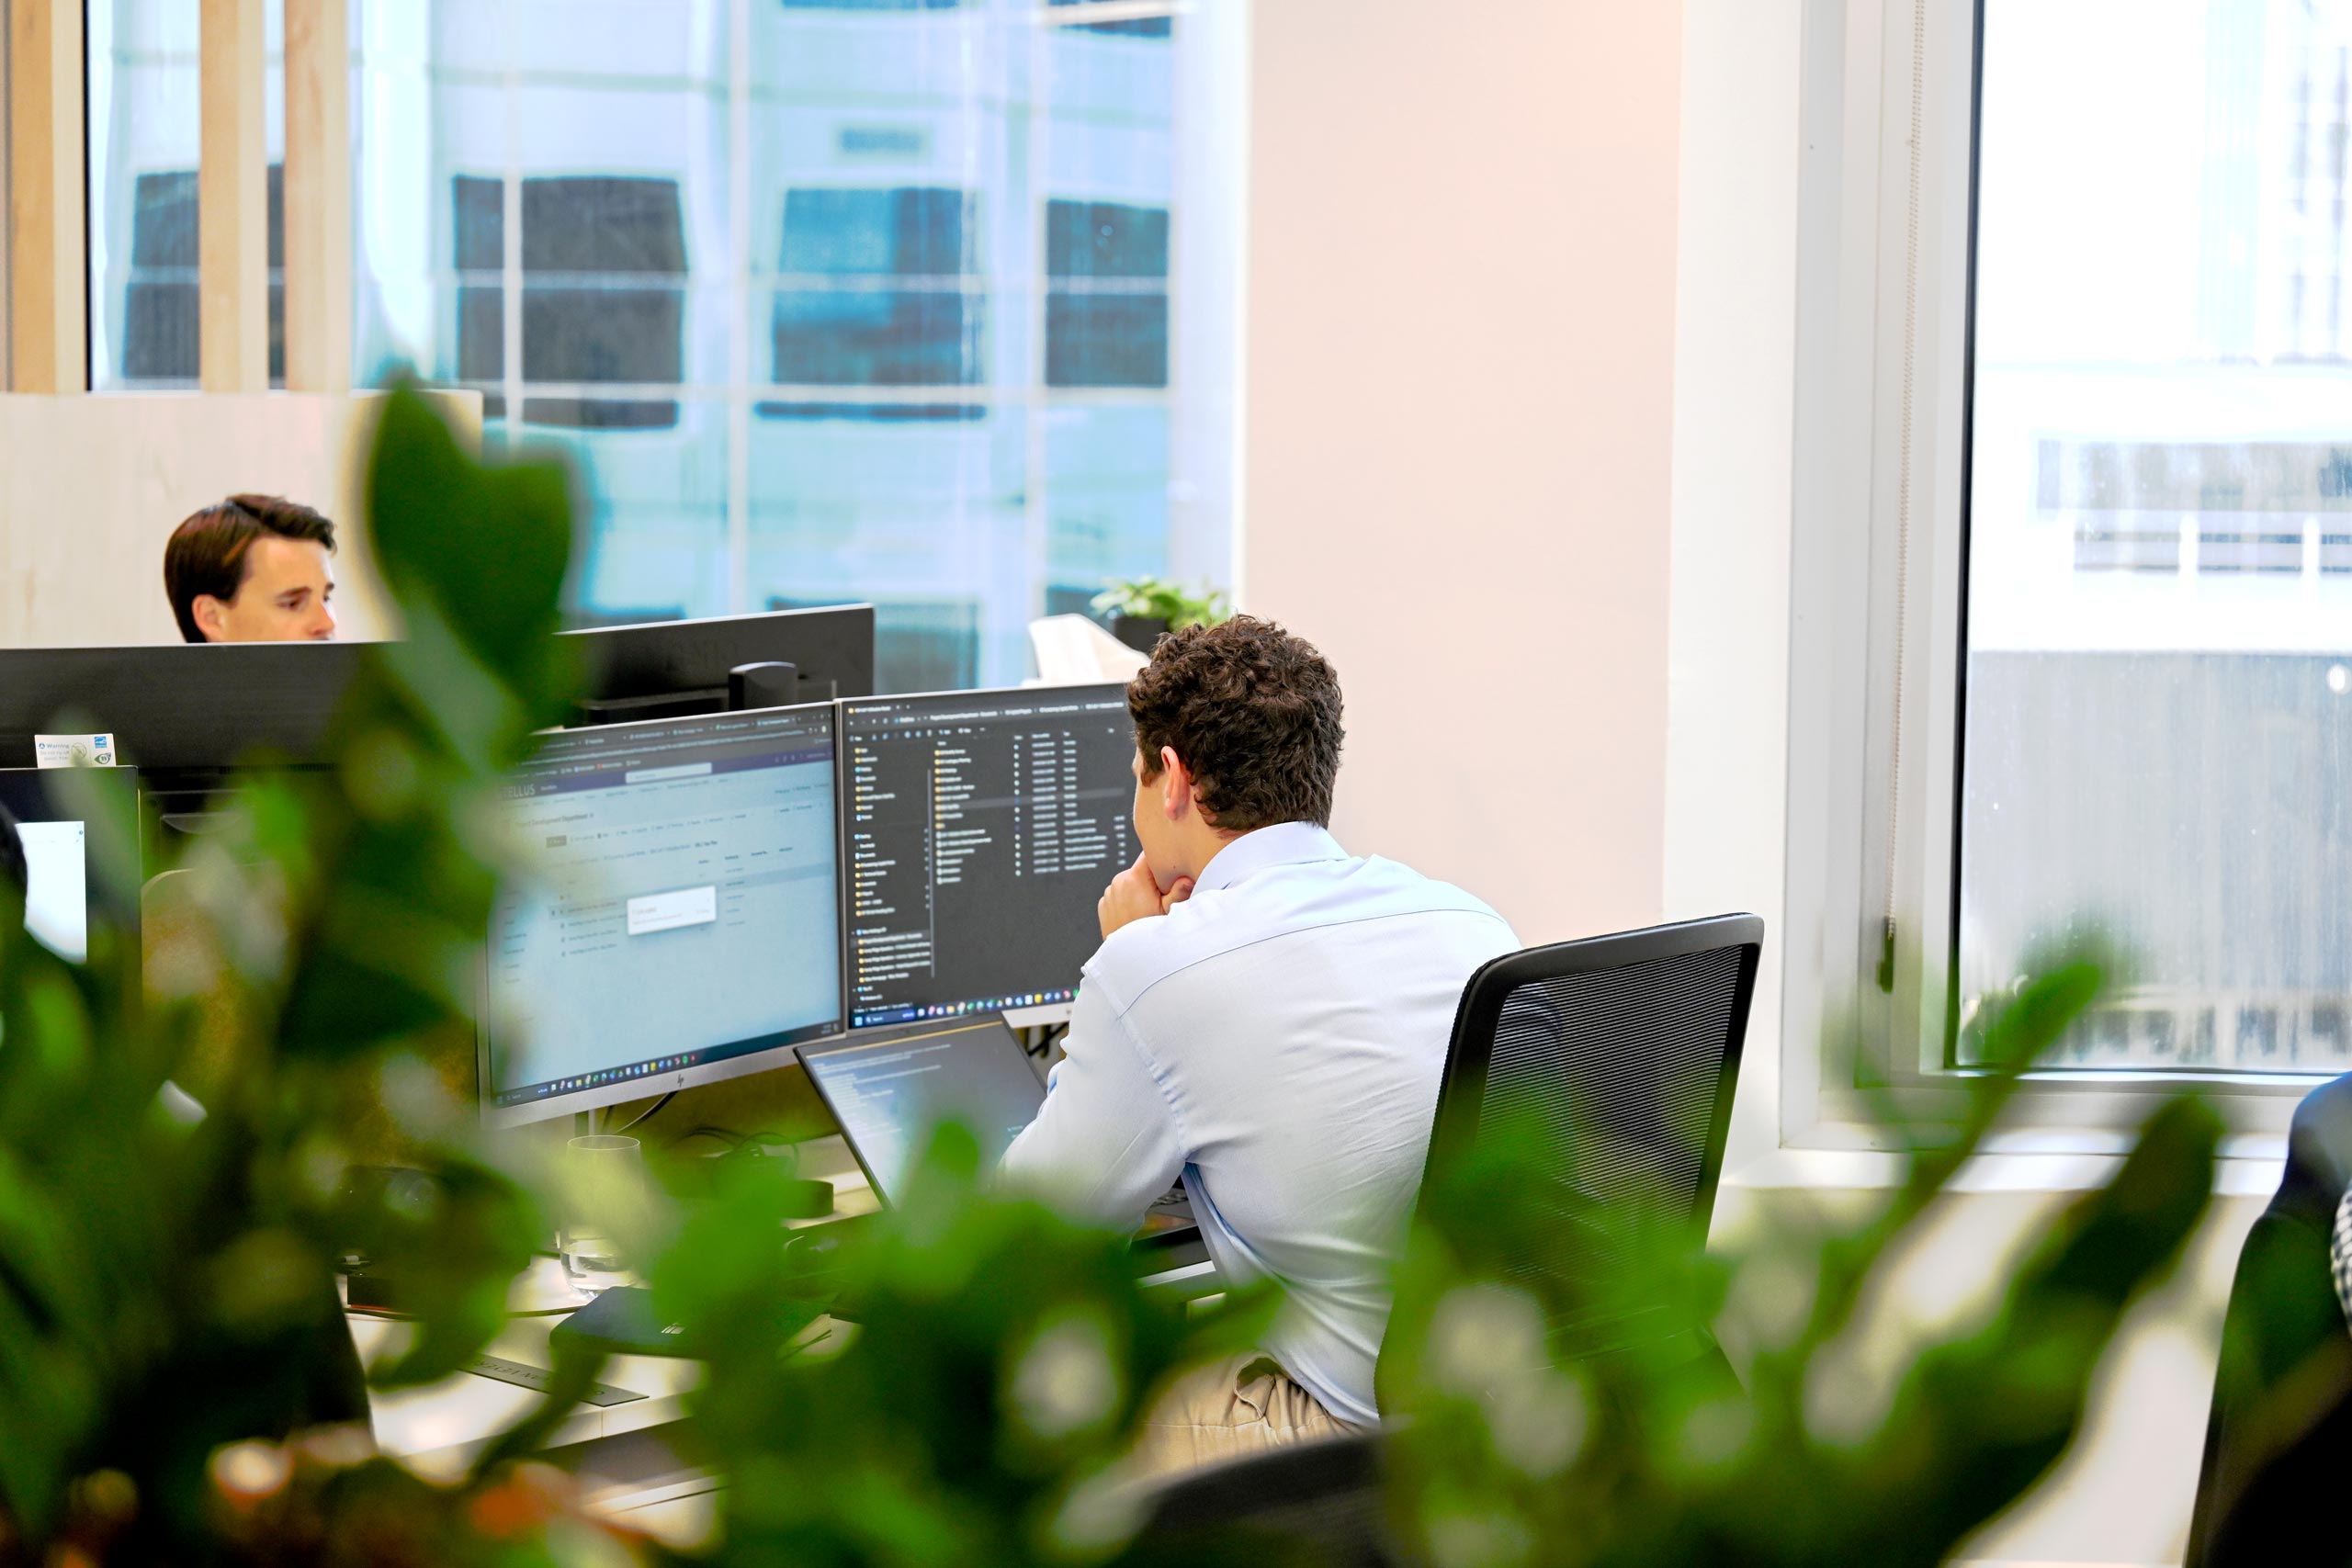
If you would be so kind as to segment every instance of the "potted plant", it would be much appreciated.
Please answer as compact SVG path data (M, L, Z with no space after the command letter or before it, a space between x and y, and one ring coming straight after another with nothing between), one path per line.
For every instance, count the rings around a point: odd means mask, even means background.
M1226 592L1204 585L1196 592L1153 576L1114 581L1091 602L1097 614L1107 613L1109 629L1123 644L1148 655L1162 634L1196 626L1216 625L1233 614Z

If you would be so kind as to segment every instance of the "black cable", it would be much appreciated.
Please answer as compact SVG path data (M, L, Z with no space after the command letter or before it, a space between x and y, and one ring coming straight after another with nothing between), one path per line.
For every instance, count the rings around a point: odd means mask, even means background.
M729 1145L730 1148L740 1148L748 1141L744 1135L725 1128L705 1124L678 1134L670 1140L670 1147L673 1147L698 1137L708 1137Z
M660 1111L670 1102L677 1091L673 1090L664 1093L653 1101L647 1109L618 1127L605 1129L610 1134L620 1134L637 1126Z
M1066 1024L1046 1024L1035 1031L1035 1043L1023 1043L1024 1053L1040 1060L1049 1057L1055 1044L1067 1037L1069 1026Z

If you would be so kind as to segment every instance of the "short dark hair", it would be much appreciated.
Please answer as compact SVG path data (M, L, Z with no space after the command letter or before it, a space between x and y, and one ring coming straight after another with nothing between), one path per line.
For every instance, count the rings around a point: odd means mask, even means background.
M1269 621L1240 615L1217 626L1192 627L1160 637L1148 664L1131 682L1126 695L1147 779L1159 775L1161 748L1170 748L1193 776L1203 817L1216 829L1241 832L1292 820L1329 826L1343 739L1341 694L1334 670L1312 645Z
M320 544L331 552L335 548L334 525L316 510L283 498L243 492L193 513L179 525L167 542L164 570L165 586L182 635L188 643L206 640L194 617L195 600L206 594L226 602L235 596L244 579L252 542L264 535Z

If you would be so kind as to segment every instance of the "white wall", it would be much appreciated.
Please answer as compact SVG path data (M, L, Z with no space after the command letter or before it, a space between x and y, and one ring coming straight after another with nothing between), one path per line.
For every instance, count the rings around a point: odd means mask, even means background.
M58 397L0 394L0 647L166 644L181 640L161 580L167 536L187 514L236 491L282 494L321 508L340 525L336 603L343 637L363 640L389 635L390 616L360 534L361 466L379 396L272 393L241 396L160 393ZM432 396L469 443L479 442L480 394L451 391Z
M1435 6L1337 0L1263 0L1252 9L1242 604L1315 640L1336 663L1347 697L1348 742L1335 827L1344 841L1459 883L1495 904L1532 943L1645 923L1660 913L1666 747L1667 609L1680 7L1591 0L1494 0L1469 15Z

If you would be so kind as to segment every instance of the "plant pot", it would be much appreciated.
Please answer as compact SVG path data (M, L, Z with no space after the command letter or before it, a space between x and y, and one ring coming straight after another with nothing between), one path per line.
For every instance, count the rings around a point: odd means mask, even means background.
M1109 628L1112 635L1125 646L1148 655L1151 653L1159 639L1170 630L1168 617L1145 617L1118 614L1110 618Z

